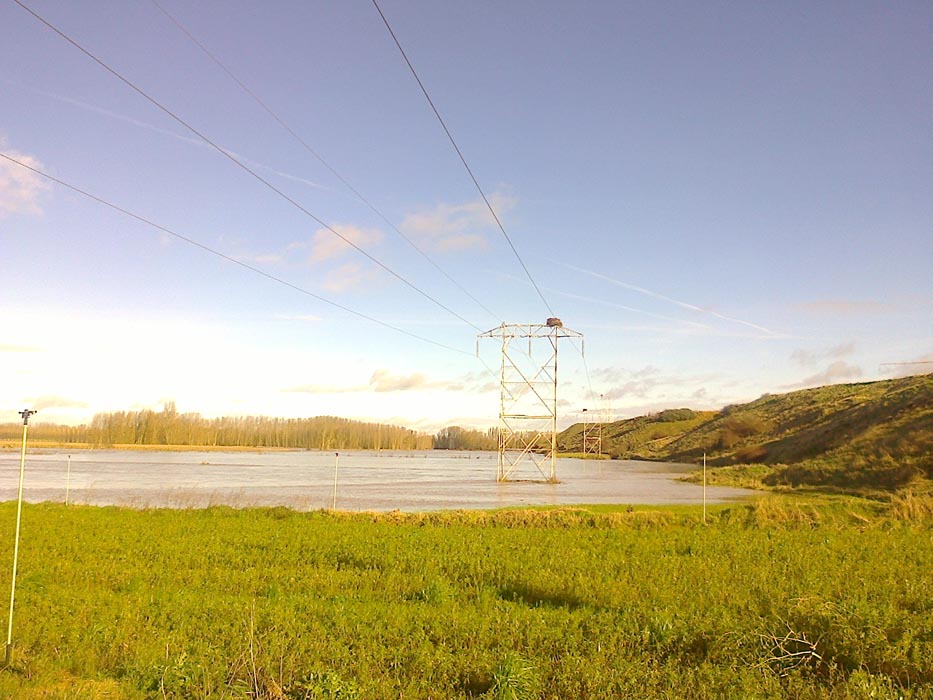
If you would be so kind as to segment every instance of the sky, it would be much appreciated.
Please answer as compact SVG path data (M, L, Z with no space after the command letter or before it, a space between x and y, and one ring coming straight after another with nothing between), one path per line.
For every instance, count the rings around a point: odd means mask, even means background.
M16 420L22 408L39 409L36 421L79 424L101 411L156 409L173 400L180 411L205 415L336 416L394 423L429 432L453 424L483 428L497 424L500 344L479 334L503 324L540 324L554 314L585 339L560 341L559 412L561 426L579 420L584 408L620 419L671 407L713 408L806 387L928 371L933 356L933 6L928 2L612 2L379 0L380 6L520 256L520 261L492 218L371 1L145 0L21 1L139 90L135 90L13 1L0 2L0 153L68 184L55 183L3 157L0 166L0 422Z

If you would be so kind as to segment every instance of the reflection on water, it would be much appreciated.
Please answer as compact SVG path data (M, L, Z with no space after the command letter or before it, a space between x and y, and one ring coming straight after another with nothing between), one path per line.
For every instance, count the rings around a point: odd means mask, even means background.
M143 507L267 506L282 505L298 509L330 508L333 499L335 452L298 451L280 452L143 452L110 450L72 451L40 449L27 453L24 498L30 502L65 501L68 454L72 455L68 499L73 503ZM693 470L692 466L630 461L589 461L561 458L556 466L560 484L518 482L496 483L496 453L435 451L391 452L340 451L336 507L341 510L418 511L445 509L481 509L511 506L595 503L660 504L701 503L703 487L676 481L677 475ZM19 451L0 451L0 500L16 499L19 464ZM740 489L709 487L708 503L738 499L751 493Z

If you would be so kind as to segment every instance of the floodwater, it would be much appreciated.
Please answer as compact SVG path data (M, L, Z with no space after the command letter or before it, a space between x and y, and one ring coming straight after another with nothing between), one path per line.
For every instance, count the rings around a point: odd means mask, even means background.
M237 507L282 505L300 510L332 508L336 467L338 510L421 511L452 509L484 509L515 506L577 504L701 504L703 487L678 481L676 477L693 470L696 466L633 461L557 460L558 484L523 481L496 483L496 453L433 451L403 452L342 451L338 453L308 451L233 452L182 452L38 449L27 452L23 498L29 502L66 501L79 504L182 508L228 505ZM0 501L16 499L20 457L19 450L0 450ZM709 487L709 504L740 499L753 493L744 489ZM542 478L533 465L523 466L512 475L517 479Z

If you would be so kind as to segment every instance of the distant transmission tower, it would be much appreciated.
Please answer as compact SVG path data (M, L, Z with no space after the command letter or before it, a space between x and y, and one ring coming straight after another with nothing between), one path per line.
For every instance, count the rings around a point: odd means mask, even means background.
M582 410L583 416L582 447L582 451L584 455L591 454L602 455L602 417L599 411L594 413L585 408ZM591 418L595 418L595 422L591 423L589 422Z
M601 409L602 417L602 423L606 431L606 436L608 440L609 435L608 431L614 420L614 416L611 404L611 399L601 394L600 398L602 405Z
M564 327L559 318L548 318L545 324L505 324L481 334L477 338L498 338L501 344L500 399L497 481L511 481L523 465L532 464L540 477L549 482L556 483L557 415L557 375L558 339L570 337L583 338L582 334ZM527 352L523 345L527 339Z

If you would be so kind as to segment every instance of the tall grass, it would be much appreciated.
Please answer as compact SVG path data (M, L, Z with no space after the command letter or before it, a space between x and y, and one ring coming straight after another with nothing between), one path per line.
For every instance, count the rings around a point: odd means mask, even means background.
M586 508L472 513L382 514L300 513L283 509L130 510L39 504L24 507L13 665L0 673L0 698L30 699L137 699L485 698L810 698L933 697L933 535L929 501L916 495L888 502L778 498L715 509L705 527L694 509L595 512ZM0 524L13 522L14 509L0 503ZM0 538L0 563L9 559L11 543ZM0 592L10 584L6 567L0 566ZM785 655L810 649L800 664Z

